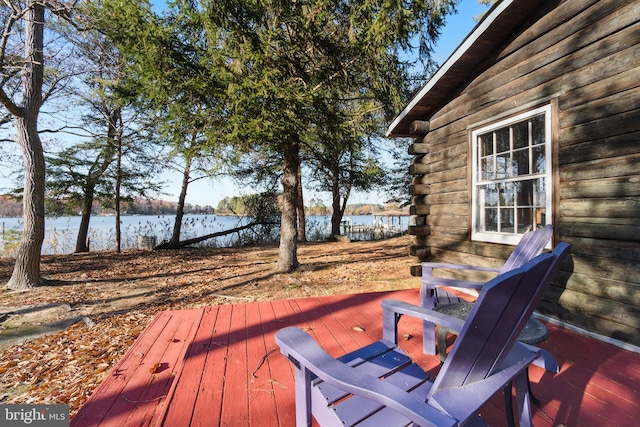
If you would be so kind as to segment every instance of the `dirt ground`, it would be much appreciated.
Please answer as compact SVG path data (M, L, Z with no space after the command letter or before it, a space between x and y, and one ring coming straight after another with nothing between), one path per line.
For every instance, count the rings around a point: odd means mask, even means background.
M164 310L196 308L209 305L243 303L260 300L298 298L308 296L355 293L419 287L419 279L410 276L410 266L417 261L408 254L409 236L372 242L322 243L301 244L297 253L302 268L291 274L278 274L273 271L278 253L278 248L204 249L187 249L176 251L149 251L101 252L43 257L41 271L50 285L25 292L5 290L13 265L12 259L0 258L0 387L0 403L69 403L73 415L155 315Z

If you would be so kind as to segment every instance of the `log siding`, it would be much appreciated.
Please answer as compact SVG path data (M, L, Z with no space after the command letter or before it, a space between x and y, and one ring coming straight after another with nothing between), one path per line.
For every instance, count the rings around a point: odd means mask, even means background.
M563 240L573 244L571 261L563 267L564 275L547 293L540 307L542 312L599 333L640 346L640 141L640 0L578 0L548 1L512 0L513 7L504 9L505 16L479 36L472 52L460 56L456 65L467 70L468 77L453 76L462 82L448 89L450 93L433 95L435 105L417 104L425 116L416 117L415 140L408 151L415 156L409 171L415 176L409 193L414 197L411 212L415 217L413 252L424 260L499 266L512 250L511 246L470 241L471 194L470 147L470 129L545 105L552 104L554 127L554 216L555 242ZM508 20L520 19L520 25L505 34L500 31ZM532 11L519 17L517 10ZM419 274L417 265L412 271Z

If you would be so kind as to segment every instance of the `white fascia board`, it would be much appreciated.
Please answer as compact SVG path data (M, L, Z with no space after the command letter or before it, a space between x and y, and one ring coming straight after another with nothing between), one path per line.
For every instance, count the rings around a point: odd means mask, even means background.
M423 98L424 98L435 85L449 70L470 48L482 35L502 12L516 0L503 0L496 5L476 26L468 36L463 41L453 53L430 79L426 84L412 99L402 112L396 118L387 129L386 136L389 137L395 128L416 105Z

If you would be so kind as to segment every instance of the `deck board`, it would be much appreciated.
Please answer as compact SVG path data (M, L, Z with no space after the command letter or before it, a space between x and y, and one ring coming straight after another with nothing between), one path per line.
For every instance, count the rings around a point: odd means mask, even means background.
M158 409L157 401L162 400L169 395L175 378L175 372L184 371L183 366L185 349L192 340L197 328L197 322L180 318L180 322L169 323L176 329L169 328L171 337L164 342L156 342L137 371L138 388L141 392L134 396L128 395L126 401L123 393L122 400L118 402L125 412L129 404L135 402L135 406L124 423L118 421L118 425L149 425L154 414Z
M247 425L249 421L248 412L248 385L247 342L246 305L234 305L233 308L231 322L232 327L229 332L229 336L228 353L226 361L227 367L225 375L225 386L223 391L222 410L220 425Z
M209 346L204 349L207 353L206 361L200 385L192 384L191 387L195 390L199 390L195 407L185 407L193 410L191 426L219 425L222 413L223 395L227 383L226 376L229 343L232 324L232 306L221 306L211 310L211 316L215 311L216 319L212 334L213 336ZM165 425L178 425L183 421L179 417L175 417L175 423L164 422ZM187 377L186 382L190 382Z
M256 332L247 338L248 377L249 411L249 420L263 419L278 420L275 398L270 375L269 364L265 362L269 356L277 351L277 347L274 344L273 338L269 333L268 329L262 328L269 323L263 323L262 316L260 310L260 304L256 310L247 310L247 323Z
M173 393L168 404L174 409L167 416L166 424L171 425L175 425L186 420L190 423L199 394L200 387L205 387L203 379L207 370L220 365L214 364L207 364L209 350L217 338L215 332L214 334L216 323L219 318L216 313L212 313L212 310L219 311L216 309L209 307L203 310L203 315L201 324L185 356L185 363L182 371L176 379L177 387L179 386L180 393ZM164 413L157 418L162 419Z
M274 339L276 331L287 326L295 325L305 329L332 355L338 356L380 339L382 334L380 300L391 298L417 303L419 297L417 290L332 296L215 306L191 310L162 312L153 320L70 422L72 426L248 426L295 426L293 370L290 362L280 354ZM534 426L552 426L563 424L569 426L594 425L603 426L636 425L640 422L640 355L563 329L549 324L550 337L541 346L556 356L561 364L560 374L552 375L535 366L530 369L533 391L544 402L534 409ZM404 316L398 324L402 348L433 377L441 366L437 357L422 354L421 321ZM502 397L496 396L480 410L482 415L491 426L505 426Z
M276 348L276 351L270 354L266 359L266 363L269 369L270 379L276 406L277 417L273 425L294 425L295 416L291 412L291 408L295 408L295 394L287 392L292 388L293 366L286 361L283 363L284 358L280 354L275 343L275 332L284 327L293 325L292 316L293 310L292 301L287 301L281 301L265 302L260 305L261 312L271 314L270 318L270 322L265 322L265 330L268 331L265 335L266 342L270 344L271 348Z

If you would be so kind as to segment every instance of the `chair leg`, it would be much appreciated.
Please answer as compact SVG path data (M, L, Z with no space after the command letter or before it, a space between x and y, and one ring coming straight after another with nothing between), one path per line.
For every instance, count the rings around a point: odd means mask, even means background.
M533 392L531 388L531 384L530 379L528 373L528 368L527 371L527 385L529 392L531 403L532 401L535 405L539 405L541 402L533 393Z
M532 411L530 401L529 385L528 376L528 372L526 369L515 378L516 398L517 409L519 416L519 427L532 427Z
M427 321L423 321L423 350L424 354L431 355L436 355L436 337L435 324Z
M512 392L513 380L506 385L504 389L505 407L507 426L510 427L515 427L515 422L513 414L513 394ZM536 398L532 391L530 379L528 373L528 367L525 373L526 379L526 388L528 392L529 398L528 400L536 405L540 405L540 400Z
M383 339L390 341L397 345L398 345L398 323L401 315L390 310L383 309Z
M295 369L294 383L295 381L296 423L296 427L311 427L312 423L311 392L311 371L303 367Z
M420 289L420 305L425 308L430 309L434 309L436 301L435 294L435 289L434 287L423 284Z
M504 388L505 410L507 426L510 427L515 427L515 422L513 412L513 392L512 394L513 381L510 381Z
M427 321L423 321L423 352L428 355L436 355L435 324ZM423 284L420 289L420 305L425 308L432 309L435 305L435 288L427 286Z
M445 362L447 355L447 338L449 333L448 329L438 326L437 331L437 348L441 364Z

